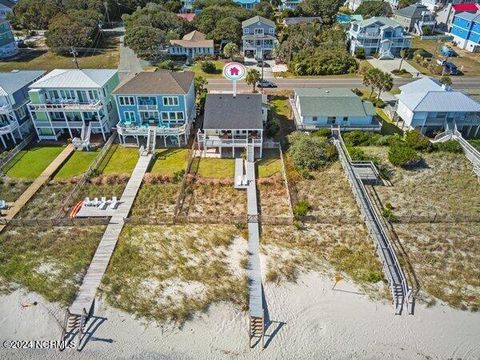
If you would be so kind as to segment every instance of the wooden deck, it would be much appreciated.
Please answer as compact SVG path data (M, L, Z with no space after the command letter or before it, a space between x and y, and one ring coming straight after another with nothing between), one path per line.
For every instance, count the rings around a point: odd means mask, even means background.
M94 301L97 290L105 273L119 237L123 227L124 220L128 215L130 211L145 174L153 156L153 154L142 156L141 155L128 182L120 200L121 204L115 212L108 225L102 238L80 287L76 298L69 309L70 313L76 315L81 315L84 309L88 314Z
M73 145L69 144L48 166L33 182L20 196L6 212L5 219L10 220L14 218L21 210L25 205L36 193L51 177L69 157L73 153L74 149ZM4 229L6 225L0 225L0 233Z

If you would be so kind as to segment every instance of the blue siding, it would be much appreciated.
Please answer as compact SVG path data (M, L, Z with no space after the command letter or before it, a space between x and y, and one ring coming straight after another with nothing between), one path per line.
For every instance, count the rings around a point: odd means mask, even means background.
M455 26L457 26L466 29L470 29L471 25L471 22L464 19L460 18L456 16L454 19L453 24Z
M469 32L468 31L456 26L453 26L451 32L452 34L464 39L467 39L468 37Z

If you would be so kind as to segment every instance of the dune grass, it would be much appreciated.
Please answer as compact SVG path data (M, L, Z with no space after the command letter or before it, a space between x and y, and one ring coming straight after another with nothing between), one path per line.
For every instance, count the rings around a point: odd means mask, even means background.
M62 146L33 146L18 153L7 165L4 169L7 176L11 178L25 180L33 180L37 178L59 154L63 151L64 147Z
M81 175L86 172L100 151L75 151L72 155L56 174L54 177L54 179L62 180L71 178L76 176Z
M188 159L189 150L180 148L171 148L167 149L156 149L156 156L152 167L150 173L154 174L158 174L168 176L172 176L177 173L185 169L187 159Z

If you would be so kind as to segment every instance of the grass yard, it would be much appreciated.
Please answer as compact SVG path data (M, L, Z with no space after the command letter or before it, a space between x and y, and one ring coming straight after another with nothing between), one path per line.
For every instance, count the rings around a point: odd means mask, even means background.
M102 174L106 175L119 174L125 174L129 176L132 172L138 160L139 156L139 152L138 148L129 147L125 147L118 144L114 144L109 151L99 166L99 170Z
M7 61L0 61L0 71L11 71L15 69L24 70L52 70L57 68L64 69L70 69L75 67L72 61L72 57L59 55L50 51L40 50L26 50L21 50L21 56ZM84 69L95 68L107 68L105 69L117 68L119 63L119 38L110 36L105 39L104 44L100 43L99 48L108 49L94 55L89 54L87 55L81 54L78 58L79 66Z
M42 227L23 227L7 228L0 236L0 289L4 292L13 291L20 286L40 294L50 301L66 305L72 301L84 272L89 265L105 227L63 227L55 228L44 226Z
M4 169L5 172L8 177L16 179L29 180L35 180L48 166L62 151L65 147L61 146L35 146L19 152L7 165Z
M171 177L175 174L185 169L186 163L188 158L189 150L187 149L172 148L168 149L156 149L156 156L153 165L149 173L163 175Z
M278 150L266 149L268 150L264 150L262 159L258 160L256 164L257 166L257 176L261 178L265 178L278 175L281 176L281 169L282 167L280 157Z
M103 281L102 289L106 297L107 302L116 307L145 319L159 322L172 321L181 325L197 312L206 311L211 304L223 301L231 302L243 309L247 309L248 291L246 272L241 265L247 257L247 242L237 237L237 230L232 226L192 225L185 226L127 226L122 233Z
M61 180L69 179L83 174L87 171L89 167L93 162L97 155L98 155L99 151L75 151L72 155L56 174L54 179Z
M214 73L205 73L202 69L201 67L202 61L196 61L190 68L186 69L195 73L195 76L201 76L205 78L220 78L222 77L223 67L225 66L226 62L219 61L215 60L211 60L210 62L214 63L216 69Z
M222 179L232 179L233 182L235 164L235 160L228 158L198 158L198 157L193 160L192 167L192 173L196 173L199 177Z
M289 93L284 95L279 95L281 94L271 96L269 113L269 117L273 117L278 124L280 129L274 137L275 141L284 141L286 136L291 132L295 130L295 124L292 116L288 98Z

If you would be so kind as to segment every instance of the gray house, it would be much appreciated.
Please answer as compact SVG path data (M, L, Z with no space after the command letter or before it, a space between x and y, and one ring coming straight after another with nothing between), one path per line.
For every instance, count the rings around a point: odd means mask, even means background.
M6 141L10 139L15 143L29 133L33 128L32 122L28 112L27 103L29 101L28 90L28 86L40 78L46 72L42 71L31 71L24 70L20 71L15 71L4 73L0 73L0 139L3 146L7 147Z
M244 56L248 58L263 59L267 59L271 57L272 51L275 45L276 41L275 35L276 27L274 22L260 16L256 16L242 22L243 37L242 35L243 48L242 46Z
M435 27L436 23L434 14L428 10L428 8L424 5L417 3L394 11L394 15L393 18L410 32L413 32L419 35L423 35L426 30L433 31Z

